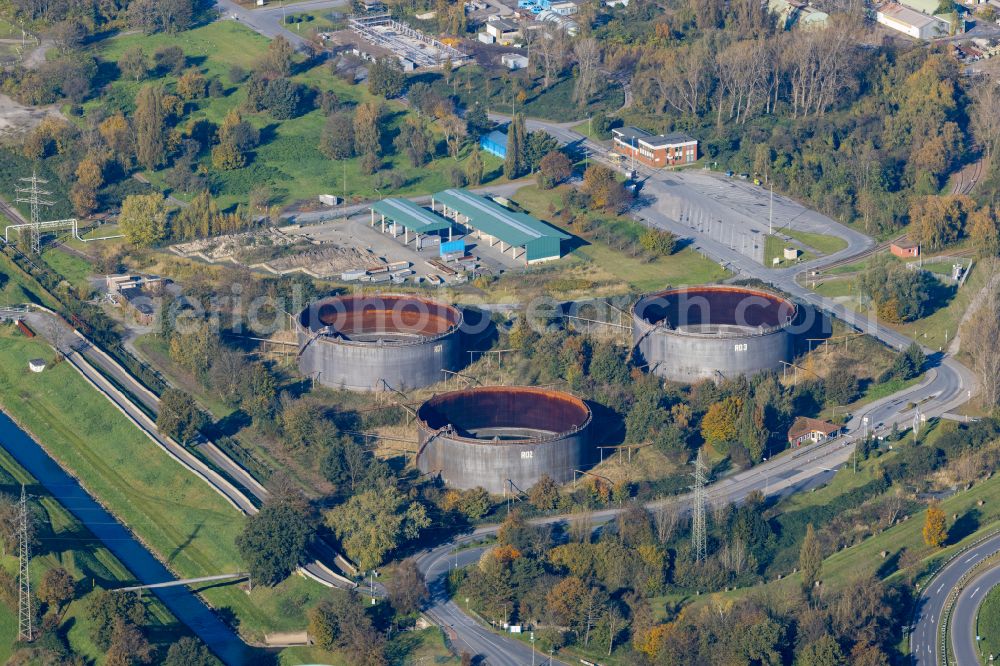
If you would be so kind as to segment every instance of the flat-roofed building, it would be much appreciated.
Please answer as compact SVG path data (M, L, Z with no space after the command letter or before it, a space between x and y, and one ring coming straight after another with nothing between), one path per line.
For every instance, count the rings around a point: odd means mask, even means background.
M638 128L628 126L614 129L612 131L615 152L655 168L692 163L697 160L697 140L684 133L676 132L664 135L654 135Z
M562 256L562 242L572 239L569 235L529 215L511 211L491 200L464 190L448 189L432 196L432 210L436 211L440 205L442 214L453 219L467 227L475 238L485 239L491 248L499 243L501 253L510 250L510 257L523 259L529 264L557 259Z
M925 14L900 4L889 2L878 7L876 14L877 22L914 38L928 40L949 34L950 24L936 16Z
M417 250L422 249L424 237L430 234L446 235L449 241L452 237L452 225L449 220L426 209L406 199L398 198L388 198L375 202L371 207L371 218L370 225L374 227L376 223L380 223L383 234L388 229L394 238L403 235L405 245L409 245L411 233Z

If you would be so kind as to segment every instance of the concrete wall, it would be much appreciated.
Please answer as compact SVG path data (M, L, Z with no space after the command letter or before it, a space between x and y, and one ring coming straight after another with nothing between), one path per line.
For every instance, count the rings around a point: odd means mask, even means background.
M358 391L384 390L380 380L384 380L394 389L405 390L427 386L444 380L446 376L442 369L456 371L461 367L462 355L461 332L457 330L435 338L419 338L412 342L401 343L353 342L321 335L309 342L299 357L299 369L303 375L313 377L324 385ZM298 332L300 349L312 336L301 327Z
M633 338L638 341L638 349L651 371L658 376L678 382L691 383L706 379L716 380L742 375L751 375L764 370L781 368L781 361L791 361L793 354L792 335L784 329L761 335L734 335L728 334L724 337L680 333L669 329L655 327L635 317L633 323Z
M568 435L537 443L473 441L459 439L436 433L421 426L419 430L421 443L425 442L417 458L417 467L424 473L439 472L447 486L462 489L481 487L494 494L503 494L509 478L521 491L528 491L545 473L560 484L573 480L573 469L584 469L591 463L592 449L589 444L587 428Z

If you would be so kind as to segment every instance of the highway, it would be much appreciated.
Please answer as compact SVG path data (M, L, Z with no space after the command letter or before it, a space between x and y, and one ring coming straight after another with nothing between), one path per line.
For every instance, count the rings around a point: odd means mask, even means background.
M963 580L986 559L1000 550L1000 534L989 537L959 553L928 582L917 603L910 639L910 649L914 666L937 666L940 662L941 621L945 609L957 586L962 586L953 607L950 625L951 662L961 666L980 664L976 642L976 617L979 605L988 590L1000 583L1000 566L995 566L975 575L971 580Z

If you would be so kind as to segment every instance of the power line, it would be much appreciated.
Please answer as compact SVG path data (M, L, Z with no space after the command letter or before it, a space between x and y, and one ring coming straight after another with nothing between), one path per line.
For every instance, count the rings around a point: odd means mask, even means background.
M18 615L19 625L18 634L19 640L30 642L33 638L31 599L29 566L30 556L30 548L28 530L28 518L27 497L24 485L22 483L19 504L19 530L18 535L19 557L19 606Z
M39 205L52 206L54 202L43 197L50 196L52 192L40 189L38 184L47 184L48 181L37 177L37 172L33 172L31 178L20 178L20 182L30 183L30 186L24 186L15 188L17 193L16 202L31 204L31 248L34 255L39 255L41 250L41 225Z
M706 521L707 497L705 488L707 480L703 449L699 449L695 462L693 494L692 537L692 548L696 561L701 562L707 560L707 528Z

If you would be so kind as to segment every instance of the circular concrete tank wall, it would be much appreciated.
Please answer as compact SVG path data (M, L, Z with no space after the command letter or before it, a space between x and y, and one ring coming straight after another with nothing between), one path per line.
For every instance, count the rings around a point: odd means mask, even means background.
M448 486L463 489L481 487L496 495L512 488L526 492L545 474L561 484L573 479L573 471L590 464L593 452L587 437L593 414L585 402L567 393L529 387L481 387L437 395L422 405L417 413L420 444L416 465L422 472L439 474Z
M443 303L413 296L385 294L366 296L337 296L314 302L295 318L299 348L298 364L301 372L328 386L359 391L420 388L444 380L443 370L457 370L461 361L461 327L463 320L461 310Z
M640 299L633 308L633 341L650 371L669 380L689 383L708 378L716 380L780 367L782 361L790 361L793 354L793 341L789 326L796 318L796 304L773 293L756 289L726 286L704 286L669 290L648 295Z

